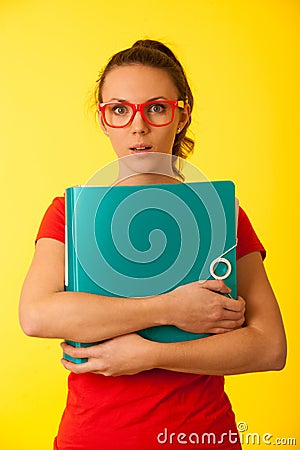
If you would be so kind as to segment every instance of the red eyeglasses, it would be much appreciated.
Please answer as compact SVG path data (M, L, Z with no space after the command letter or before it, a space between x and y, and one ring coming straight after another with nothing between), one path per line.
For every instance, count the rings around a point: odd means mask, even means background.
M142 104L133 104L125 102L116 102L98 103L98 111L101 111L103 119L106 125L113 128L122 128L128 126L133 120L138 110L141 114L142 118L151 126L160 127L169 125L174 120L174 113L176 108L184 108L185 101L181 100L156 100L151 102L147 102Z

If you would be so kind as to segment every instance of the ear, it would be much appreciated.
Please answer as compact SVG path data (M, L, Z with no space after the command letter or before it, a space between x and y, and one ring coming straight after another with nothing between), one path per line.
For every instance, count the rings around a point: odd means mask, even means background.
M106 136L108 136L108 131L103 121L103 119L101 111L98 110L97 113L97 119L99 124L101 128L101 129Z
M184 106L184 108L180 110L180 116L178 124L178 133L184 128L190 117L190 112L191 114L190 107L190 106L187 102Z

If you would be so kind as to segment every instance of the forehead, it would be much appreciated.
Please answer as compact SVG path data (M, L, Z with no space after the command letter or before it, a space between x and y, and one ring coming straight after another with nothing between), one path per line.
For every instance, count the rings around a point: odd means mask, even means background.
M164 97L170 99L177 99L178 95L178 91L172 78L166 70L142 65L129 65L127 66L115 67L106 75L102 91L102 97L104 102L110 101L112 99L126 100L135 103L140 103L156 97Z

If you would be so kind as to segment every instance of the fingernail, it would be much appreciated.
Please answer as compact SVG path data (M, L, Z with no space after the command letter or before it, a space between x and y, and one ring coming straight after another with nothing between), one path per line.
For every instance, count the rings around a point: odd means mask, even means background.
M206 280L198 280L199 285L200 284L204 284Z

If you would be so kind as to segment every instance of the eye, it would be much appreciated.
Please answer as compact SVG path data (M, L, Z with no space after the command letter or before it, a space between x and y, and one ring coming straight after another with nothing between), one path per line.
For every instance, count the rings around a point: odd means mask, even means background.
M148 112L153 113L161 113L165 112L166 108L166 106L162 103L156 103L148 106Z
M112 105L111 110L114 114L119 115L125 115L129 113L129 110L127 106L122 104L114 104L116 105Z

